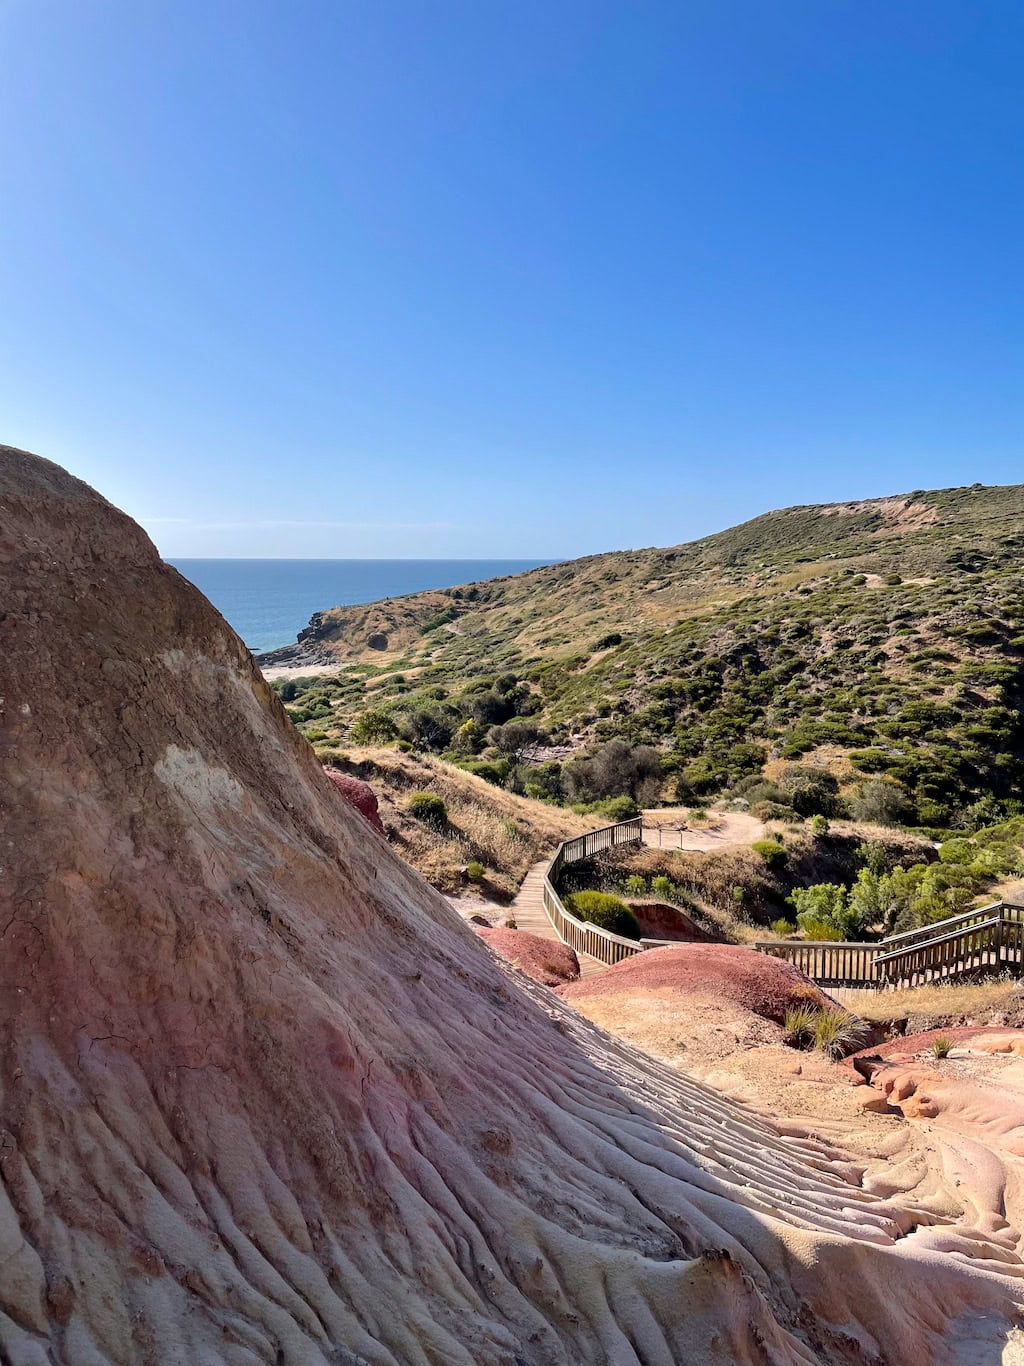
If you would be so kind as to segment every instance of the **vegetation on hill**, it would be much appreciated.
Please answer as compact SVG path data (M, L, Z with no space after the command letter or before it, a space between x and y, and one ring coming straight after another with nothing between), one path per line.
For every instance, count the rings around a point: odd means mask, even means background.
M971 487L861 503L788 509L676 549L614 552L482 584L320 614L314 649L340 666L337 674L278 684L279 692L306 733L366 743L396 742L464 764L483 778L550 802L583 805L617 798L647 804L660 796L698 803L728 794L778 817L849 814L860 820L971 830L1018 813L1024 769L1024 594L1019 566L1024 543L1024 487ZM371 626L377 647L365 646Z
M345 771L368 782L376 795L386 835L398 853L440 891L505 901L515 893L530 867L562 840L578 834L595 824L568 811L535 802L496 787L425 754L404 753L393 748L371 747L356 749L332 761Z

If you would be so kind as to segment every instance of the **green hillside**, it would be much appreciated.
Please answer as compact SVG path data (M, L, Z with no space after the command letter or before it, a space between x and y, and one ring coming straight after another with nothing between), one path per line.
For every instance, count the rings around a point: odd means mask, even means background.
M893 817L930 826L964 824L1014 808L1024 774L1024 729L1021 724L1024 604L1020 566L1024 540L1024 486L974 486L856 503L795 508L772 513L685 546L600 555L482 584L323 613L283 662L333 668L306 686L284 685L296 721L342 746L348 738L399 739L467 763L484 763L487 775L562 801L608 796L607 763L578 762L613 737L634 747L615 759L631 773L624 790L699 801L745 785L766 768L772 779L794 777L779 761L824 764L847 797L864 783L889 782ZM789 800L762 785L755 796Z

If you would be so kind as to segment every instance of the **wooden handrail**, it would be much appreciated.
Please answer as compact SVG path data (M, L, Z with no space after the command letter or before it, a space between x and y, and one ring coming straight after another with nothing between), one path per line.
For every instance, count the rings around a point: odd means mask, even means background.
M632 940L576 917L564 905L557 889L557 876L566 864L579 861L605 849L642 842L643 829L641 817L594 830L560 843L545 873L542 886L542 899L545 910L558 937L577 952L582 952L610 965L650 948L664 946L675 941L645 939Z
M1003 924L1003 920L1000 914L975 923L966 928L933 937L920 943L902 947L894 951L886 952L876 955L875 961L879 964L941 946L944 944L967 938L980 932ZM936 922L942 924L947 922Z
M988 970L1008 970L1024 976L1024 905L996 902L875 943L844 941L755 941L757 951L785 959L825 986L892 986L946 978Z
M982 907L972 909L922 927L886 936L881 942L885 944L909 943L916 939L929 940L942 928L982 917L1001 907L1003 903L995 902Z

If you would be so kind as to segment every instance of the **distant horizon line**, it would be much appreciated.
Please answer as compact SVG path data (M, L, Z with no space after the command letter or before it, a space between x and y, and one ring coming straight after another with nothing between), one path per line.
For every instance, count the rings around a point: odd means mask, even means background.
M545 563L558 563L565 559L582 557L492 556L435 556L321 557L299 556L195 556L166 555L162 557L169 562L181 561L269 562L348 563L393 563L397 562L420 563L474 563L485 561L492 563L520 563L539 560Z

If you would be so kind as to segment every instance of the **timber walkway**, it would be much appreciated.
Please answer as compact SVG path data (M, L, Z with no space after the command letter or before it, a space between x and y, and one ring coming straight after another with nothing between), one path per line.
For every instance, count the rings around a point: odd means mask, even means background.
M754 946L758 951L791 962L821 986L877 988L907 987L1002 974L1024 976L1024 906L1001 901L942 920L918 929L892 935L876 943L811 941L757 941Z
M756 941L753 950L791 962L822 987L871 988L904 987L998 974L1024 976L1024 905L1000 901L915 930L892 935L876 943L816 941ZM565 907L558 889L563 868L607 849L627 845L640 846L646 837L641 818L594 830L560 844L550 862L534 865L513 904L518 925L534 933L561 940L576 951L584 977L641 952L673 942L654 939L631 940L579 919Z
M544 907L543 886L550 860L546 858L532 866L509 909L514 917L518 929L557 942L561 942ZM606 964L598 958L578 951L581 977L586 978L604 970Z

